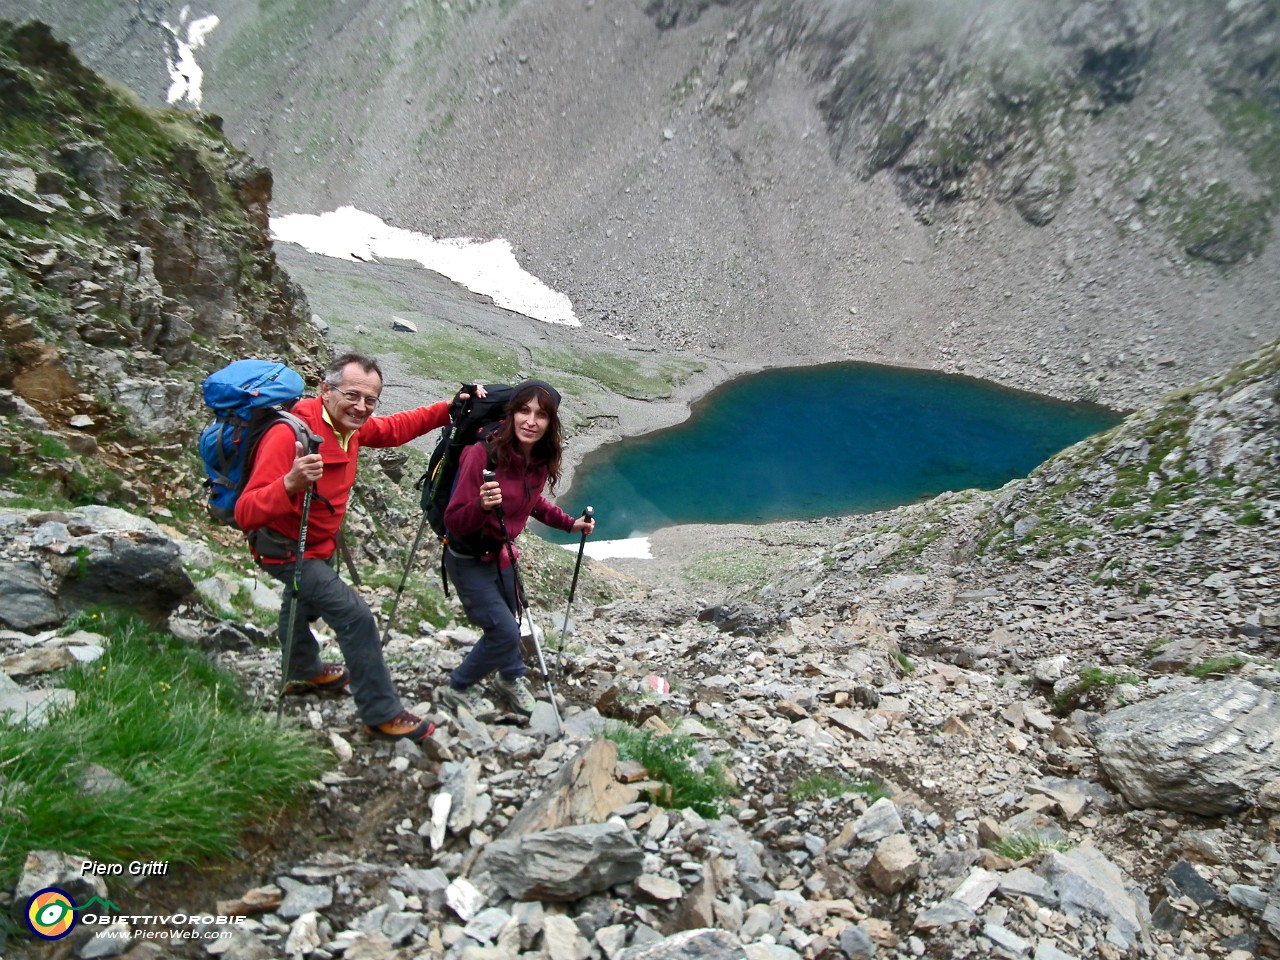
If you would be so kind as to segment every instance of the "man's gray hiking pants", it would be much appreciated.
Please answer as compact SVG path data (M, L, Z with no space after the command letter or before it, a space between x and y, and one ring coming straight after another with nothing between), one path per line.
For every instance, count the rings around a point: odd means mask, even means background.
M351 679L350 687L358 713L365 724L376 725L394 719L403 709L383 657L380 636L373 615L358 594L340 578L330 562L304 558L301 568L297 613L287 679L306 680L319 675L323 667L317 640L308 622L321 617L334 632ZM262 564L267 572L284 585L284 597L279 618L278 634L283 645L289 624L294 564Z

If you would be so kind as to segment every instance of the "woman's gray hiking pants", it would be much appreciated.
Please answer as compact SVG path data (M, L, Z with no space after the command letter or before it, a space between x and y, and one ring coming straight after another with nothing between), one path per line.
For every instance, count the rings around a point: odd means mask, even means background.
M469 687L483 680L495 671L508 680L522 677L528 672L521 653L519 626L512 608L515 586L512 569L500 569L498 561L488 562L461 556L446 547L445 554L446 569L471 623L482 631L482 636L460 665L452 671L450 685L455 688Z

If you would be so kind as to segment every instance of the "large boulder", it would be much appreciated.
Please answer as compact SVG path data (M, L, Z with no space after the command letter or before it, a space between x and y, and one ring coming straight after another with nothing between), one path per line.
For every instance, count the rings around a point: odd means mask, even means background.
M0 562L0 624L20 630L56 625L76 610L102 603L127 605L148 616L166 617L196 589L183 566L180 545L149 520L115 508L88 506L65 512L45 512L29 510L0 510L0 530L10 543L9 556Z
M182 567L179 545L169 537L139 532L120 533L104 532L75 538L72 543L75 552L70 563L55 566L63 575L58 595L62 603L75 609L108 602L126 604L145 613L153 612L166 616L194 591L194 584Z
M1237 678L1217 682L1196 684L1158 698L1120 709L1095 721L1090 727L1103 770L1127 801L1139 808L1155 807L1206 816L1228 813L1250 804L1263 786L1280 776L1280 702L1273 691Z

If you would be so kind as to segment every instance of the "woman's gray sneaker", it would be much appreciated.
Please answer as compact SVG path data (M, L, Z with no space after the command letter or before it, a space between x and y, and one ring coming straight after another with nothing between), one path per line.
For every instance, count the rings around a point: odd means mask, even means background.
M529 716L533 713L536 702L526 678L522 676L514 679L508 679L498 676L493 680L492 685L495 690L514 712Z
M444 705L455 712L459 709L465 709L474 719L483 720L495 716L497 712L493 704L482 696L478 685L474 685L464 688L458 688L448 687L441 696L441 700Z

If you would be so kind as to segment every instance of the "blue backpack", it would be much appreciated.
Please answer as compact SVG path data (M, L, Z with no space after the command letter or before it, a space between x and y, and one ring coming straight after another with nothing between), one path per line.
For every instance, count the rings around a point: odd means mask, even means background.
M208 512L216 521L236 527L234 515L236 502L247 481L258 442L270 427L279 422L288 422L301 442L308 444L311 433L301 420L286 411L304 394L305 385L302 376L283 363L243 358L208 376L201 387L204 401L216 417L200 434L199 449L207 474Z

